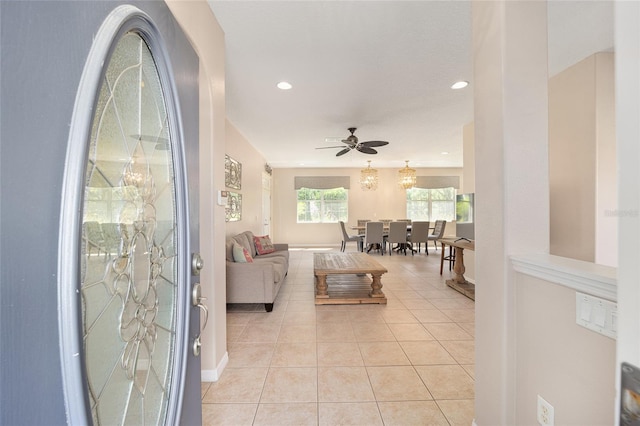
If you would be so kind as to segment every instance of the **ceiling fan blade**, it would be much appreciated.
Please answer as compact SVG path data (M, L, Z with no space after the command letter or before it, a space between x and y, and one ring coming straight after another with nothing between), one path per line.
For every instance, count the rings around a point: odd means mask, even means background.
M365 146L360 145L355 148L359 151L366 154L377 154L377 152L375 149Z
M169 142L169 139L163 137L157 136L148 135L136 134L129 135L136 139L153 142L161 142L165 143Z
M342 150L337 153L336 156L340 156L345 154L351 150L351 148L346 148Z
M169 150L169 139L163 137L148 135L134 134L129 136L140 141L151 142L156 142L155 150Z
M317 147L314 149L325 149L340 148L344 148L344 146L330 146L328 147Z
M367 142L362 142L361 145L368 147L377 147L384 146L389 144L389 142L385 141L365 141Z

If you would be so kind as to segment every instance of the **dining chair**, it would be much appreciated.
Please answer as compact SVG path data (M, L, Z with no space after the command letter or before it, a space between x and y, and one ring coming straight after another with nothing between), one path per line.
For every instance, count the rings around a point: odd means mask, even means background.
M372 249L376 249L380 251L382 255L384 255L385 245L384 227L382 222L375 222L371 221L366 223L364 242L364 246L367 248L367 252L371 251Z
M407 233L407 222L401 221L392 221L389 226L389 233L387 238L387 242L389 245L389 254L390 256L393 250L392 244L398 244L397 249L399 251L403 251L406 257L406 252L408 244Z
M350 235L347 233L344 221L339 221L340 227L341 227L342 237L341 251L343 252L345 251L347 242L351 242L352 241L357 242L358 251L362 251L362 240L364 236L360 234L356 235Z
M360 227L364 227L368 221L369 222L371 221L368 219L358 219L357 222L357 226Z
M413 244L418 244L418 252L422 251L421 250L421 243L425 243L425 251L428 256L429 227L430 223L429 221L413 221L412 225L410 237L410 242Z
M379 221L383 223L383 227L384 227L388 228L390 223L394 220L391 219L382 219Z
M446 220L436 220L433 232L429 235L428 240L434 242L434 245L437 252L438 247L437 246L437 240L443 237L446 225Z
M101 226L99 222L95 221L90 221L83 223L83 230L84 228L83 237L86 245L85 248L87 254L90 255L92 248L96 248L99 256L102 249L104 250L106 255L105 241L103 231Z

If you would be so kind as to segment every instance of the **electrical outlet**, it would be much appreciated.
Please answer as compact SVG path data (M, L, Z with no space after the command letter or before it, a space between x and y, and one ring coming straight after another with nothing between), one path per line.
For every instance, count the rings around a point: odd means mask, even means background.
M550 404L539 395L537 397L537 419L538 423L542 426L554 426L554 407Z

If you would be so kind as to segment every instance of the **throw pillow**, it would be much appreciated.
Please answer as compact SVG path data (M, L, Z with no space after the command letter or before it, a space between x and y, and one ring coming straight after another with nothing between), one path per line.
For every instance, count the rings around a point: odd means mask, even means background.
M274 252L276 250L270 239L271 238L268 235L264 236L254 236L254 241L256 249L258 255L262 255Z
M233 243L233 250L232 248L234 262L243 263L252 263L253 259L247 249L237 243Z

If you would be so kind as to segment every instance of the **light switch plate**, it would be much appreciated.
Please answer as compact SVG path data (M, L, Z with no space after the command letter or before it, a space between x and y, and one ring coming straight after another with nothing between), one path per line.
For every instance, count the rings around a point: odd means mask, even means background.
M576 323L591 330L611 338L616 339L617 323L617 303L582 293L576 292Z
M219 206L226 206L227 204L228 191L218 191L218 193L217 202Z

